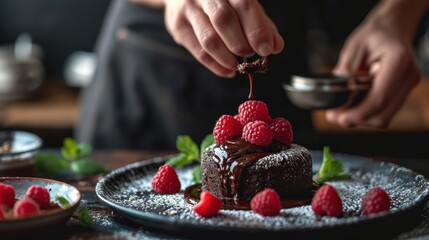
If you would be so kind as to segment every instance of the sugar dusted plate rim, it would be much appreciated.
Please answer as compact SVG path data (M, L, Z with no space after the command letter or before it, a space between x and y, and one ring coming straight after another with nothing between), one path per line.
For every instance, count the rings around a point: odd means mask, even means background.
M414 181L414 188L420 191L418 195L406 205L397 207L393 211L363 217L359 215L345 218L346 220L317 222L300 226L272 228L240 226L240 225L227 226L198 222L198 217L193 218L190 214L183 218L178 218L169 216L153 211L142 210L123 202L118 202L115 198L124 186L126 189L130 185L136 184L138 178L145 175L142 171L152 174L156 172L158 166L162 164L171 157L171 155L159 157L152 159L134 163L123 167L113 171L107 175L97 183L96 189L96 193L101 201L115 211L132 221L161 230L195 234L202 233L207 234L207 232L219 234L243 233L251 235L256 234L270 234L282 236L294 235L299 236L311 233L326 233L343 229L346 232L351 230L359 233L363 230L372 229L371 225L377 226L384 225L383 222L394 222L399 220L419 213L424 204L429 198L429 183L427 179L421 175L411 170L392 163L382 162L363 157L345 154L333 153L334 158L343 160L345 167L363 178L372 171L384 171L388 174L392 174L393 179L398 178L404 179L404 183L412 185ZM317 170L320 166L322 154L320 151L311 151L313 158L313 170ZM369 181L369 184L374 184L371 179L358 179L358 181ZM144 203L144 196L141 203ZM188 205L183 208L190 208ZM178 172L180 178L180 169Z

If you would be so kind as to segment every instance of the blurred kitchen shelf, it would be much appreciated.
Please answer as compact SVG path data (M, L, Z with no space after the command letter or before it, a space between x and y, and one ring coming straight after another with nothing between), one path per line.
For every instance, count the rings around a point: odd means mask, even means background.
M50 79L45 82L43 86L37 94L31 98L24 100L12 102L7 102L0 103L0 130L19 130L28 131L38 135L44 140L44 147L61 147L63 138L73 136L73 130L77 122L79 115L78 99L79 97L79 88L69 87L63 81L55 79Z
M51 80L46 82L37 95L30 99L7 103L0 104L0 125L3 128L32 128L55 129L62 129L73 128L77 121L79 113L78 106L78 101L79 89L70 87L58 80Z

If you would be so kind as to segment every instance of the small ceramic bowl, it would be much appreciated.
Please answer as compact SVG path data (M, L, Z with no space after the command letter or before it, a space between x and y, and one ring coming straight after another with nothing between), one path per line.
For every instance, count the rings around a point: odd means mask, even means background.
M16 199L22 199L30 186L35 185L48 189L50 196L51 205L58 207L51 207L36 215L22 218L2 219L0 221L0 236L13 237L25 237L29 238L33 237L32 234L44 231L50 228L58 226L64 223L68 220L79 205L83 194L75 187L66 183L49 179L26 177L0 177L0 182L6 184L13 186L15 190ZM59 197L65 199L69 204L66 206L59 207L61 205L57 199Z
M18 177L16 176L24 177L35 176L36 172L34 155L38 153L44 142L36 135L28 132L20 131L0 131L0 177Z
M284 84L283 86L290 101L296 106L300 108L310 110L335 108L344 105L349 101L353 101L356 96L367 92L371 85L371 76L343 76L328 74L312 74L310 75L293 75L290 84Z

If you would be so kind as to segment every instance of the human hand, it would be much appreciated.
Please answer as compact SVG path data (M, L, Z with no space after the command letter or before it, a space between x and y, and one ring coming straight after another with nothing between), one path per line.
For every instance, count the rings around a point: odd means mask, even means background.
M359 125L377 127L387 127L395 113L399 110L412 88L417 84L420 79L420 73L413 53L412 42L413 33L409 30L414 28L406 20L400 19L401 23L397 23L398 18L373 15L357 28L347 40L340 54L339 61L334 69L334 73L339 74L355 74L368 73L373 76L372 86L365 98L357 106L346 106L326 111L326 117L329 122L345 127L351 127Z
M284 43L274 24L271 20L265 13L262 7L257 0L175 0L173 1L165 1L165 21L167 29L178 44L183 46L201 63L215 74L222 77L232 77L236 74L237 60L237 56L244 57L249 57L255 54L262 56L279 53L283 49Z

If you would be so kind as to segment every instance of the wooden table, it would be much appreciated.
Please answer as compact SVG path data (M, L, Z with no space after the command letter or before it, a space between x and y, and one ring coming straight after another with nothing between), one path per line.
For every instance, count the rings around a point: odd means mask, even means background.
M79 207L87 207L93 219L93 223L89 226L83 226L78 222L78 218L74 216L65 224L36 235L32 235L32 238L37 239L110 239L172 239L170 238L178 239L178 236L172 236L167 233L160 233L134 223L117 214L102 204L95 194L94 189L95 185L101 176L97 177L89 178L78 180L69 180L68 182L78 187L83 194L83 198ZM112 170L134 162L152 158L154 157L172 153L175 151L162 152L114 150L116 151L96 151L93 155L93 159L99 163L108 167ZM429 168L421 169L418 161L409 161L409 159L382 159L385 160L391 160L399 164L406 164L406 166L423 174L427 177L429 176ZM421 223L413 232L417 230L428 238L429 234L429 206L427 206L427 211L426 216Z

